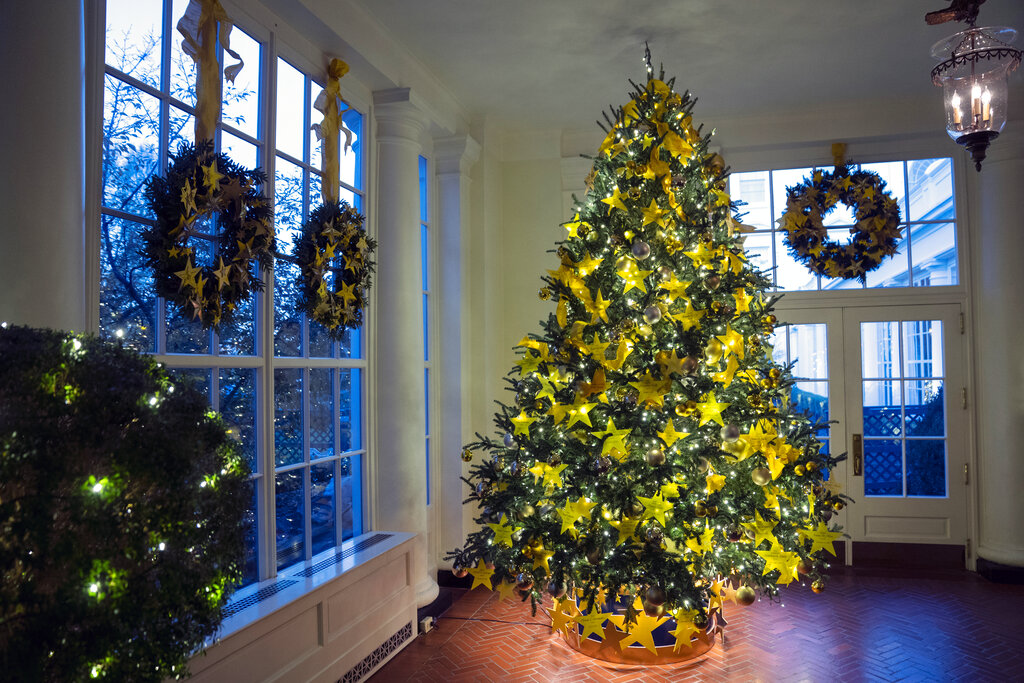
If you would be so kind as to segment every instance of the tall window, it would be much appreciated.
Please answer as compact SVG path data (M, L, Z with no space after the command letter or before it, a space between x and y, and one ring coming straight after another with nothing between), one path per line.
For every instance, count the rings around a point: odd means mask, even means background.
M431 237L429 212L428 160L421 155L418 160L419 178L421 257L422 278L423 282L422 307L424 350L424 393L425 419L425 459L427 490L427 505L431 502L431 383L430 322L431 287L430 270L430 241Z
M100 335L155 356L174 374L193 380L225 418L241 445L253 474L244 584L270 577L286 564L307 559L362 531L361 502L366 367L361 332L335 343L294 311L295 272L294 265L279 260L263 294L254 294L237 308L233 323L216 331L205 331L189 317L157 297L142 252L141 232L154 223L143 194L146 178L167 168L169 154L194 136L195 66L182 51L175 25L188 0L107 0L100 252ZM261 166L275 180L262 189L274 201L279 251L290 254L293 236L319 198L319 148L308 137L311 103L319 89L308 77L271 53L266 35L259 39L235 26L230 43L246 63L234 84L225 81L222 119L214 140L217 148L245 167ZM342 160L342 196L360 210L364 204L361 113L350 109L344 120L354 132L354 143ZM263 78L265 64L278 64L278 107L267 106L268 85ZM195 247L200 262L212 252L213 238ZM276 133L275 149L269 149L269 131Z
M777 221L785 211L787 187L798 184L815 169L805 168L734 173L730 177L730 193L733 199L743 202L743 222L757 229L746 237L745 246L752 264L769 274L778 290L797 291L889 287L924 287L959 284L959 274L955 236L955 212L951 158L940 158L865 164L860 165L861 169L877 173L886 182L886 189L900 205L903 235L897 255L886 259L880 267L868 274L864 286L857 280L832 279L814 274L792 257L783 241L785 232L778 229ZM831 240L844 244L849 238L849 230L855 222L851 209L839 204L823 219Z

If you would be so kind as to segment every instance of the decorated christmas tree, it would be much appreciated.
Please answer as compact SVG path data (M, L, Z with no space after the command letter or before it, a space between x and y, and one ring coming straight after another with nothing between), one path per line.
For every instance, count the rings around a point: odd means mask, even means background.
M653 72L648 58L647 83L634 86L630 103L605 115L608 132L593 162L586 196L578 200L540 294L554 309L539 330L520 340L521 357L506 378L514 398L495 413L496 439L478 435L462 455L475 462L467 479L480 526L451 557L458 573L472 573L474 583L549 605L553 627L587 640L616 639L621 647L636 643L654 652L651 632L673 628L675 650L694 644L727 599L746 605L805 575L817 591L824 586L824 557L840 533L828 526L833 511L844 503L826 476L837 459L819 451L815 425L790 406L790 369L772 363L770 340L776 322L768 279L749 265L743 250L742 228L726 190L727 170L692 117L693 99Z

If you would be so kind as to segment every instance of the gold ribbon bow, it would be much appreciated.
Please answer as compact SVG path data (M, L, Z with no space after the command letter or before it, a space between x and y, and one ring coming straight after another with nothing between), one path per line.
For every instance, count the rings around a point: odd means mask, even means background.
M222 97L222 85L217 56L218 36L221 47L239 63L224 67L224 77L233 82L243 65L240 55L230 48L230 34L233 24L218 0L190 0L184 14L177 24L177 29L183 37L182 48L197 64L195 139L197 143L206 140L212 140L220 112Z
M342 60L335 58L330 61L327 71L328 76L325 88L320 92L313 107L324 114L321 124L313 124L311 128L322 142L322 179L321 192L324 204L337 201L340 181L338 138L339 129L346 137L345 150L351 148L353 132L344 125L342 115L351 108L341 97L339 80L349 71L348 65Z

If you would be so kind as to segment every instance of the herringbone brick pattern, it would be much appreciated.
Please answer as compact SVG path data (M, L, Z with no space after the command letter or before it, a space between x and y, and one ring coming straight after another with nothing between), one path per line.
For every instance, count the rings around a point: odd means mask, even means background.
M993 584L966 572L956 578L929 579L858 576L851 573L834 576L825 592L815 596L807 586L783 590L784 604L760 602L746 609L726 602L727 628L711 652L693 662L671 667L630 667L595 661L568 649L558 636L552 635L541 612L531 618L528 607L514 601L498 602L498 595L479 589L469 592L438 620L434 630L416 639L373 677L372 682L539 682L640 681L658 683L665 681L770 681L789 682L818 681L1024 681L1024 586Z

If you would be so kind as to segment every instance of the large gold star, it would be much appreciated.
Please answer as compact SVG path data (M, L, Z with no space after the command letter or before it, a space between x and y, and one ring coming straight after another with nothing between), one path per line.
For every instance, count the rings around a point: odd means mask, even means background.
M639 393L637 400L638 404L646 403L664 407L664 396L671 388L671 379L655 379L648 370L638 381L627 383L631 386L635 387Z
M622 198L623 197L617 185L613 189L613 195L603 199L600 201L608 205L608 211L610 215L612 209L618 209L625 212L628 212L628 207L623 203Z
M190 256L186 262L184 270L175 272L175 274L181 281L180 289L189 288L197 291L196 275L200 273L200 269L194 266Z
M692 552L702 555L715 549L712 541L715 532L713 527L707 527L697 536L690 536L685 539L685 544Z
M487 567L482 560L479 560L476 568L467 570L474 578L470 591L478 586L484 586L487 590L492 590L491 578L495 570Z
M687 610L681 608L672 613L677 625L675 629L670 632L676 639L673 650L678 653L682 646L692 647L692 636L700 634L703 630L694 624L694 619L699 615L699 611L695 609Z
M797 566L800 559L797 553L784 551L781 545L776 543L767 551L758 550L754 551L765 560L765 566L762 575L766 574L778 568L780 574L776 584L787 584L798 578Z
M616 429L613 418L609 417L605 430L591 433L596 437L606 437L602 446L601 456L606 455L615 448L625 453L628 449L625 440L631 431L629 428L621 429Z
M690 301L687 299L685 309L681 312L672 314L672 318L682 323L684 330L688 330L696 326L705 315L707 311L703 310L695 309Z
M706 490L709 495L723 488L726 481L726 477L722 475L716 474L712 469L706 477Z
M839 531L830 531L824 522L819 522L816 528L812 529L799 529L799 534L802 539L810 539L812 542L812 546L809 552L813 553L818 550L824 550L836 556L834 548L834 541L843 534Z
M664 216L664 210L658 206L656 200L652 198L649 206L642 209L643 215L643 221L642 226L646 226L651 223L661 226L665 225Z
M494 590L499 593L499 601L511 599L514 595L516 588L516 584L504 578L502 581Z
M589 414L592 409L598 405L597 403L575 403L570 406L568 411L569 419L566 427L571 427L579 422L591 427L592 426Z
M629 645L635 642L643 646L653 653L657 653L656 647L653 638L652 632L671 617L666 616L654 617L648 616L642 609L642 604L637 619L637 623L631 626L626 636L619 643L620 649L624 651Z
M514 434L521 434L529 436L529 427L538 418L527 416L522 410L517 417L510 418L512 423L514 424Z
M576 268L581 276L585 276L593 272L603 261L603 259L594 259L588 251L584 258L576 263Z
M564 484L561 478L561 473L566 469L568 465L564 463L554 466L550 466L545 463L546 467L543 476L542 483L545 487L549 486L561 488Z
M565 612L564 601L554 600L551 608L545 608L552 620L552 633L562 631L568 638L571 628L570 624L575 623L570 613Z
M688 437L690 434L686 432L680 432L676 431L674 422L670 417L663 432L657 432L658 436L665 442L666 446L670 447L678 440Z
M659 493L651 497L638 496L638 500L645 507L642 519L655 519L664 526L666 523L666 513L673 509L673 504L666 501Z
M616 546L622 544L630 539L635 537L636 528L641 520L639 519L632 519L627 517L620 520L610 520L609 524L618 530L619 534L617 539Z
M596 323L599 319L606 323L609 322L607 314L607 310L611 302L604 299L600 288L598 288L597 297L593 300L585 303L585 308L591 315L591 323Z
M724 423L721 412L730 406L730 403L721 403L717 401L713 391L706 394L704 401L697 404L697 407L700 412L699 427L709 422L713 421L724 427Z
M735 374L739 367L739 363L734 355L729 355L726 365L726 369L716 373L712 373L712 379L717 383L727 386L731 384L735 375Z
M225 176L218 171L216 159L215 159L207 166L202 166L204 177L204 183L209 190L216 189L219 185L220 182Z
M578 230L582 227L590 228L589 224L581 220L579 214L577 213L572 220L562 225L568 230L568 238L578 238Z
M639 270L635 262L628 259L621 269L615 272L625 281L623 293L626 293L635 288L640 289L643 293L647 293L645 278L654 271L647 271Z
M576 623L584 628L580 636L581 640L588 638L592 634L598 636L599 640L603 638L603 629L601 628L608 619L610 613L601 611L600 608L595 606L595 608L586 614L580 614L575 617Z
M585 344L582 349L584 352L588 353L598 362L603 364L606 359L605 356L605 352L610 343L606 342L601 342L598 334L594 332L592 342L589 344Z
M763 519L759 512L755 512L755 521L742 523L740 525L754 533L754 548L758 547L763 541L767 540L771 544L777 544L773 531L777 523L775 522Z
M513 545L512 541L512 537L515 532L519 530L518 528L513 526L508 523L507 519L502 519L501 523L488 523L487 526L491 528L494 533L493 543L506 545L511 547Z
M674 272L669 279L659 284L660 288L665 290L669 295L669 302L681 298L685 298L687 289L692 282L678 280Z
M517 363L520 368L520 375L525 376L536 371L542 361L540 357L528 352L527 351Z
M750 303L755 299L742 287L734 289L733 295L736 305L736 313L750 312Z
M556 510L561 520L561 524L560 533L569 533L575 538L579 534L575 528L575 523L580 517L579 513L573 503L569 502L563 507Z
M533 569L543 568L546 574L551 572L549 564L551 558L554 554L554 552L542 547L532 549Z
M562 421L572 408L573 406L556 403L553 404L546 414L553 416L556 425Z
M630 341L623 339L619 344L617 348L616 358L607 360L605 362L606 367L617 370L622 368L626 358L632 351L632 344Z
M727 352L732 353L743 359L745 355L744 337L730 326L727 326L727 330L725 335L718 335L716 338L721 341Z
M697 248L693 251L683 253L691 259L695 267L699 267L703 265L711 265L717 255L717 249L713 249L709 250L705 242L702 241L697 243Z

